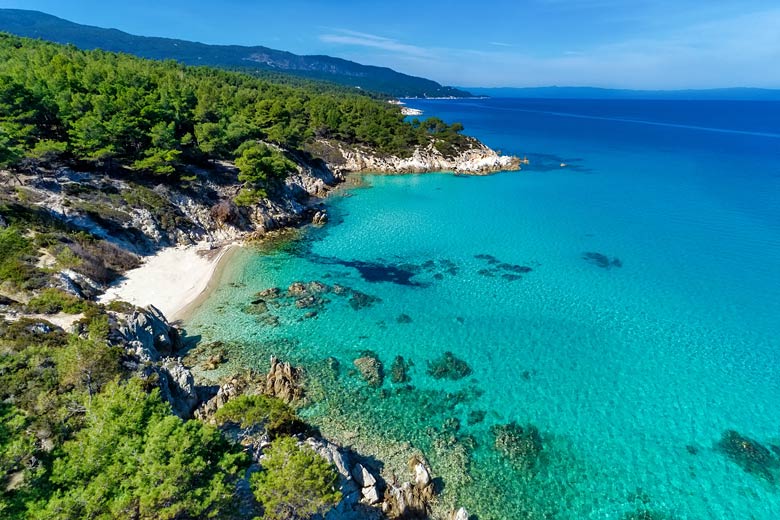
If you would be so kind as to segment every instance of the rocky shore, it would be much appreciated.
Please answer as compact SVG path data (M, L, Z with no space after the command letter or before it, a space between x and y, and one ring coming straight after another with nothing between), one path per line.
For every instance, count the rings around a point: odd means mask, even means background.
M218 411L230 401L240 396L266 395L292 405L300 404L306 400L304 370L272 357L267 374L252 370L226 375L216 387L198 379L180 357L187 352L181 331L169 323L159 310L151 306L126 312L112 312L113 332L110 339L113 344L123 348L128 357L125 364L145 379L158 386L164 399L169 402L174 413L183 419L194 418L213 425ZM324 518L332 520L399 518L430 518L437 494L431 469L423 458L415 454L410 455L408 480L386 479L380 470L381 464L331 440L315 435L298 435L299 444L308 446L333 465L339 474L339 489L343 498ZM235 439L243 444L253 463L246 475L256 471L270 440L267 433L257 436L242 436ZM467 510L461 508L451 512L446 520L468 520ZM224 361L222 357L213 355L206 361L216 367Z
M69 298L104 301L129 300L140 308L118 304L109 312L111 325L110 342L126 352L125 367L157 385L177 416L210 421L218 409L235 396L255 393L276 397L288 403L302 398L302 370L272 358L268 374L227 375L217 387L199 380L181 358L185 355L181 331L169 323L164 313L154 306L146 306L121 289L134 280L142 280L131 292L162 302L167 311L178 310L181 299L192 300L205 286L194 278L208 279L214 272L215 259L201 263L192 254L219 250L223 245L267 236L277 230L309 224L322 225L329 220L324 198L352 173L400 173L450 171L462 174L484 174L518 167L516 159L500 155L473 139L467 148L449 157L432 146L415 149L407 158L388 156L322 141L317 144L326 152L323 160L295 156L297 170L278 185L269 186L268 196L252 207L238 206L232 201L239 189L235 165L219 162L207 170L189 169L189 184L172 185L118 171L84 172L69 168L38 169L33 172L0 172L0 195L11 216L19 220L34 219L56 232L48 239L58 241L55 254L41 253L39 286L61 292ZM436 497L430 468L419 454L409 453L410 480L387 479L364 457L328 439L308 435L299 439L334 464L340 475L343 500L326 518L426 518ZM0 291L0 317L8 320L39 319L67 328L83 316L38 315L25 310L31 298L4 285ZM263 441L247 447L256 465L262 457ZM172 284L163 283L169 269L186 274L187 282L170 275ZM451 512L450 518L465 519L469 514L462 510ZM163 263L160 254L180 250L185 256L172 255ZM215 366L221 364L221 356L214 352L208 362ZM358 306L365 295L350 294ZM87 240L77 233L84 231L92 236ZM10 224L0 218L0 230ZM159 276L150 276L149 269L156 269Z

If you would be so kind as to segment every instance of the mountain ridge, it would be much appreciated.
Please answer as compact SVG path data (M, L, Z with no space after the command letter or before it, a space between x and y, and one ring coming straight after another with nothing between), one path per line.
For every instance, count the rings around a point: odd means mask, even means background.
M38 11L13 9L0 9L0 30L20 36L42 39L64 44L72 44L85 50L98 49L131 54L144 58L159 60L173 59L188 65L203 65L261 73L266 71L282 73L310 79L328 81L342 85L381 93L397 97L470 97L469 92L441 85L435 81L401 73L389 68L361 64L340 58L323 55L299 55L262 46L215 45L163 37L134 35L120 30L80 24Z
M469 87L469 91L476 95L504 98L512 97L523 98L576 99L628 99L651 100L769 100L775 101L780 100L780 90L759 88L741 87L702 89L656 90L615 89L597 87L567 86L548 86L546 87L495 87L491 88Z

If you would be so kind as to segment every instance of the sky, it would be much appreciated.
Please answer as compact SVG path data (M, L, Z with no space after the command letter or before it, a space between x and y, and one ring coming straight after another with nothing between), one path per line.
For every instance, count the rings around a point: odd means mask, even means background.
M0 7L40 10L79 23L120 29L133 34L170 37L216 44L261 45L302 54L327 54L367 64L387 66L405 73L426 77L448 85L475 87L591 86L613 88L660 89L746 87L780 88L780 0L351 0L135 0L121 3L102 0L0 0Z

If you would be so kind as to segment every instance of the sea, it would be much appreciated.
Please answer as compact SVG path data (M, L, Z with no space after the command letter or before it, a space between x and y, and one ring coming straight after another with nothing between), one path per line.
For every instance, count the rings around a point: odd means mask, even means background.
M436 478L441 513L463 505L475 519L770 520L780 519L780 102L498 99L408 100L407 105L449 122L462 122L467 132L503 153L527 159L521 170L486 176L461 176L450 173L355 177L326 201L331 221L235 254L212 294L185 324L190 335L231 345L231 355L242 367L265 371L271 354L305 367L309 396L302 414L323 433L363 451L387 480L411 478L403 463L412 451L423 455ZM385 377L379 387L367 384L353 360L366 357L381 360ZM313 299L301 302L284 292L294 282L318 282ZM279 287L282 296L260 297L259 291Z

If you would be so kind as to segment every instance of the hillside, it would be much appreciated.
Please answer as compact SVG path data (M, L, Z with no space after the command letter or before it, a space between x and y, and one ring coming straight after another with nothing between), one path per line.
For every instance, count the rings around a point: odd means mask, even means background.
M400 73L388 68L363 65L346 60L327 56L302 56L261 46L211 45L201 43L165 38L136 36L114 29L107 29L77 24L48 14L29 10L0 9L0 30L21 36L74 45L82 49L101 49L113 52L123 52L150 59L161 60L172 59L188 65L203 65L231 69L239 69L261 75L271 72L280 72L296 76L333 82L342 85L378 92L397 97L468 97L469 93L455 88L443 86L433 81Z

